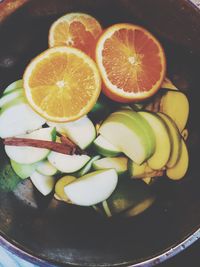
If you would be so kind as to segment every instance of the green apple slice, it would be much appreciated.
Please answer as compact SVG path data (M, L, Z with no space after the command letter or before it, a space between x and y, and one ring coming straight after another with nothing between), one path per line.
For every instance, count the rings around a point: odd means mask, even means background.
M5 105L9 103L11 101L19 97L23 96L24 92L22 88L17 89L13 90L10 94L4 95L0 98L0 108L1 108Z
M189 156L188 152L187 147L183 139L181 139L181 153L179 158L178 161L175 166L166 170L166 173L169 178L173 180L178 180L182 179L185 175L187 171L189 164Z
M21 79L19 80L18 80L12 83L4 90L3 95L10 94L8 93L14 92L12 91L19 88L23 88L23 80Z
M16 174L22 179L26 179L26 178L30 177L35 170L37 165L35 164L20 164L12 160L11 161L11 165Z
M78 172L72 174L76 177L80 177L86 174L91 170L93 162L101 158L99 157L101 156L97 155L93 157L86 163L86 164L83 168L78 171Z
M145 120L137 112L126 110L114 112L104 121L99 130L100 134L106 139L121 150L123 153L137 163L140 164L146 160L151 155L154 150L154 136L151 128ZM149 135L146 133L149 132ZM152 139L150 140L151 135Z
M31 109L28 104L23 102L23 100L19 98L12 101L8 104L4 106L1 112L0 117L0 137L3 138L15 136L27 133L28 132L33 131L42 127L43 124L45 124L46 120L40 116Z
M158 112L157 115L159 115L165 122L168 127L170 135L171 143L171 151L169 160L166 165L166 167L171 168L176 164L178 160L181 153L181 136L177 127L173 120L168 116L165 114Z
M50 151L48 149L31 147L25 146L13 146L5 145L5 151L9 158L21 164L30 164L41 161L42 160L46 158ZM54 130L50 127L48 128L43 128L30 133L30 134L23 135L17 136L21 138L36 139L41 140L52 141L52 132Z
M123 179L119 180L119 181L116 189L110 197L102 203L105 213L108 217L110 217L114 215L120 214L123 216L129 217L137 215L145 210L152 205L152 204L155 200L155 196L154 195L151 191L148 185L146 185L143 181L139 180Z
M96 132L95 127L90 119L86 116L85 116L77 120L72 122L55 124L56 123L49 122L47 123L51 126L55 126L57 129L57 130L59 133L67 135L70 139L82 149L84 149L86 148L92 143L96 136Z
M56 174L58 170L47 160L43 160L45 161L38 162L36 169L38 173L39 172L41 174L49 176L54 175Z
M90 160L90 156L86 155L67 155L52 151L48 156L48 159L49 161L55 168L64 173L71 173L75 172L79 170Z
M171 143L169 131L165 123L159 116L154 113L146 112L141 110L140 115L144 117L143 118L147 120L147 121L151 126L154 132L156 139L156 149L153 155L149 160L148 158L148 163L149 167L155 170L159 170L163 168L167 163L169 159L171 151Z
M118 174L120 175L126 172L127 171L127 167L128 159L125 157L107 157L105 158L104 158L97 160L93 162L93 166L94 170L111 169L115 169Z
M116 156L120 154L121 152L118 147L115 146L108 141L101 135L100 135L94 140L93 145L94 143L94 147L97 153L99 153L101 155L108 157Z
M147 121L141 116L140 115L138 112L127 110L125 111L121 110L116 112L117 114L122 113L124 113L122 114L128 116L132 119L132 123L137 124L135 123L139 124L142 129L143 132L146 137L146 144L148 153L147 158L148 158L154 153L155 149L155 136L153 131L151 127Z
M91 206L96 204L105 200L112 194L116 187L117 186L118 178L116 171L114 169L111 169L107 170L97 171L87 174L84 176L71 183L64 188L65 193L72 203L77 205L84 206Z
M53 176L46 176L41 174L36 171L30 176L30 178L32 182L39 192L45 196L51 193L53 190L55 182L55 180Z

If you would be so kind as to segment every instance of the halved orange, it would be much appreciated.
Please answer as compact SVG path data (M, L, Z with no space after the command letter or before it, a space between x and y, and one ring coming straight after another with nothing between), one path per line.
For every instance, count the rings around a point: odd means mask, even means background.
M155 37L145 29L139 26L131 24L121 23L123 24L116 24L105 30L98 40L96 48L96 61L98 66L104 83L103 90L106 95L112 99L119 102L132 102L146 99L154 94L160 87L165 76L166 68L166 64L165 55L162 47Z
M75 120L88 113L94 105L100 93L101 87L101 79L96 64L91 58L81 51L75 48L67 47L57 47L46 50L34 59L31 62L26 69L23 78L25 92L28 102L34 110L49 121L62 122L66 122Z
M50 29L49 34L49 47L62 46L66 45L77 48L83 51L91 56L94 52L96 42L98 38L102 31L101 25L99 23L95 18L87 14L81 13L70 13L64 16L63 16L53 23Z

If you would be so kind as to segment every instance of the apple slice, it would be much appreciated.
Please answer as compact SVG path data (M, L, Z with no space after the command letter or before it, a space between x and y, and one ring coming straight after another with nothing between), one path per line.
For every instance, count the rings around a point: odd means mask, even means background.
M31 147L25 146L24 147L20 146L13 146L5 145L5 151L9 158L21 164L30 164L41 161L42 160L46 158L50 151L48 149ZM52 141L52 134L53 130L50 126L49 128L43 128L35 131L29 134L23 135L17 136L21 138L36 139L41 140Z
M11 161L11 165L16 174L22 179L26 179L26 178L30 177L35 170L37 165L35 163L33 164L20 164L12 160Z
M54 187L55 181L55 180L53 176L46 176L41 174L36 171L30 176L30 178L32 182L39 192L43 194L45 196L51 193Z
M107 157L105 158L104 158L97 160L93 162L93 166L94 170L111 169L115 169L116 171L119 175L125 173L127 171L127 167L128 159L125 157Z
M166 114L173 119L173 120L176 124L180 132L185 128L188 119L189 113L189 103L187 98L186 95L179 91L174 91L170 90L161 98L160 107L159 111L165 114Z
M76 179L76 177L67 175L68 176L65 176L61 178L56 182L55 189L55 193L54 197L58 200L61 200L71 204L71 202L67 196L64 191L64 187L69 184L75 181Z
M28 132L33 131L42 127L43 123L44 125L46 121L45 119L41 117L30 108L28 104L24 102L23 98L17 98L5 105L3 107L0 114L0 136L1 138L12 137L18 135L25 134Z
M48 125L53 126L55 126L57 130L59 133L67 135L70 139L82 149L84 149L86 148L92 143L96 136L96 131L94 126L91 120L86 116L85 116L77 120L72 122L64 123L57 123L48 122Z
M11 93L4 95L0 98L0 108L4 107L3 106L7 104L11 101L19 97L23 96L24 92L22 88L18 88L20 89L16 89L11 92Z
M123 111L114 112L104 121L99 130L100 134L106 139L121 150L123 153L137 163L140 164L146 160L150 156L154 150L154 136L151 128L148 124L137 112L128 110L121 110Z
M142 179L146 177L152 177L161 176L163 175L163 171L161 170L154 170L148 166L147 162L142 163L144 164L139 165L134 162L130 160L128 162L128 167L129 173L132 178L142 178Z
M187 171L189 163L189 157L187 147L183 139L181 139L181 153L177 163L176 164L176 165L171 168L168 168L166 171L167 176L171 179L174 180L178 180L182 179L185 175Z
M97 156L92 157L86 164L84 167L77 172L76 172L72 174L76 177L80 177L88 173L91 169L94 161L95 161L101 158L99 155L95 155Z
M65 193L72 203L77 205L84 206L91 206L96 204L105 200L112 194L116 187L117 186L118 178L116 171L113 169L108 169L110 170L105 170L97 171L87 174L84 176L71 183L64 188Z
M71 173L75 172L79 170L90 160L90 156L86 155L67 155L52 151L48 156L48 159L49 161L55 168L64 173Z
M155 170L159 170L163 168L167 163L169 159L171 151L171 142L168 128L164 122L159 116L154 113L147 112L143 111L142 111L140 112L139 112L142 117L147 120L147 121L151 126L154 132L156 139L156 149L154 153L150 159L148 159L148 163L149 167Z
M115 113L120 114L118 113L128 116L132 119L132 123L135 124L139 124L142 129L143 132L146 137L145 140L146 140L147 152L148 150L147 158L148 158L154 153L155 149L155 136L153 131L151 127L147 121L137 112L128 110L120 110Z
M169 160L166 165L166 167L171 168L176 164L178 160L181 153L181 136L178 129L176 125L170 117L165 114L158 112L157 115L159 115L165 122L168 127L170 135L171 145L171 151Z
M54 175L56 174L58 170L47 160L43 160L45 161L38 162L37 165L36 169L38 173L39 172L41 174L49 176Z
M94 140L93 144L94 142L94 147L97 153L99 153L101 155L108 157L116 156L120 154L121 152L119 148L115 146L104 138L102 135L100 135Z
M8 93L14 92L12 91L19 88L23 88L23 80L21 79L16 81L15 81L12 83L4 90L3 95L10 94Z

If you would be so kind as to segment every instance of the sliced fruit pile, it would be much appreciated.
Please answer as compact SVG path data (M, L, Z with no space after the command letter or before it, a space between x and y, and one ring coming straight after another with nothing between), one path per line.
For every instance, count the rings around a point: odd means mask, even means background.
M116 24L103 31L96 19L88 15L80 13L72 13L64 16L56 21L49 30L49 44L50 48L32 60L26 69L22 80L14 82L5 89L0 100L0 137L4 139L5 150L15 174L13 184L17 184L17 178L25 179L30 178L34 186L45 196L51 193L58 200L71 204L83 206L92 206L96 211L109 217L118 214L127 217L133 216L142 212L152 205L156 198L150 185L159 177L166 175L173 180L179 180L185 176L189 160L187 148L185 141L189 135L186 128L189 112L189 105L186 95L179 91L165 76L166 65L164 52L158 41L146 30L138 26L130 24ZM0 186L6 188L5 178ZM100 94L101 90L101 82L104 95Z

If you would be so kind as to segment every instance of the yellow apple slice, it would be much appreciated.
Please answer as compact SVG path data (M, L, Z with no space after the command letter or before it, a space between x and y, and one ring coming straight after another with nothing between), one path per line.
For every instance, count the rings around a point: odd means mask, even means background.
M169 178L173 180L177 180L182 179L185 175L187 171L189 163L189 157L187 147L183 139L181 139L181 146L182 146L180 158L179 159L175 166L172 168L167 169L166 173Z
M152 113L143 111L138 113L140 114L140 115L147 120L147 121L151 126L154 132L156 139L156 148L154 153L151 158L148 159L148 163L149 167L155 170L159 170L163 168L165 166L169 159L171 151L171 143L169 134L169 130L164 122L159 116L154 113Z
M168 127L170 135L171 141L171 151L169 160L166 165L166 167L171 168L176 164L179 158L181 151L181 136L178 129L176 125L170 117L165 114L158 112L157 115L159 115L164 121Z

